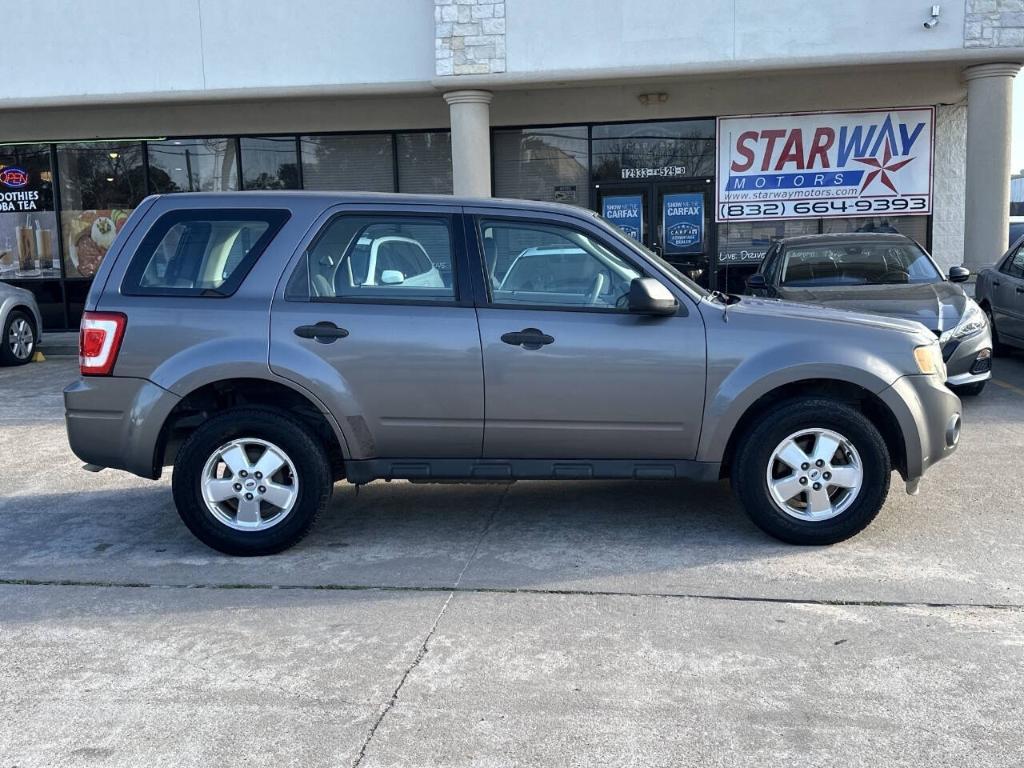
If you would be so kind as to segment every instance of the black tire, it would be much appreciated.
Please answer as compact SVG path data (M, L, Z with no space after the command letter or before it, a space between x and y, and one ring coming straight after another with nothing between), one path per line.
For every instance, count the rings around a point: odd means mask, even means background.
M228 410L208 420L193 432L180 448L175 461L172 482L173 495L179 515L189 529L198 539L212 548L229 555L254 556L274 554L293 546L305 536L329 501L333 486L330 462L324 448L310 429L280 411L250 407L240 407ZM208 507L202 493L202 476L207 460L221 447L234 439L253 438L266 441L280 448L294 465L299 487L297 497L289 513L277 524L264 530L244 531L233 529L216 517Z
M4 324L0 338L0 365L8 366L23 365L30 362L36 349L35 341L38 337L38 330L33 316L28 312L21 309L13 309L9 314ZM15 352L10 342L11 331L17 321L25 321L31 330L32 340L31 347L23 357L19 357Z
M981 306L988 320L992 342L992 352L994 357L1001 357L1006 356L1009 352L1005 344L1000 341L993 314L990 306L986 303Z
M872 423L857 409L847 404L824 398L786 400L760 416L738 448L732 472L732 485L745 510L755 524L773 537L796 545L822 545L840 542L860 532L876 517L887 497L891 473L891 461L884 439ZM802 430L815 428L831 430L846 438L859 453L864 477L859 492L849 507L834 517L822 521L801 520L783 511L769 493L767 474L773 452L786 438Z
M982 381L969 384L950 387L954 393L961 397L974 397L980 395L985 388L987 381Z

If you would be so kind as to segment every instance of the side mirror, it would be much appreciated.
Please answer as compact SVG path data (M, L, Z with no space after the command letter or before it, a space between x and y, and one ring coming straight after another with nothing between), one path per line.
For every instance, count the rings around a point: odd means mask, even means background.
M631 313L665 316L674 315L678 312L678 302L674 295L661 283L653 278L636 278L631 281L628 299L628 308Z
M398 270L383 270L381 273L381 279L380 281L382 285L398 285L404 283L404 276L402 272Z
M950 282L963 282L967 281L971 274L969 269L963 266L955 266L950 268L948 278Z
M748 290L765 290L769 287L767 281L763 274L759 273L753 273L746 278L746 286Z

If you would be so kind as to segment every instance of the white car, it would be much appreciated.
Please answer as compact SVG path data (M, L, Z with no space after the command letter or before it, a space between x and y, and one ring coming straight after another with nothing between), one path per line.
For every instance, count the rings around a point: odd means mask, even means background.
M352 258L347 261L351 271L353 262L357 260L358 250L364 248L369 250L365 273L358 275L350 275L352 285L368 286L400 284L406 286L439 288L444 286L442 276L432 262L423 246L415 239L398 236L386 236L373 239L360 237Z
M30 291L0 282L0 327L2 331L0 350L0 365L21 365L30 361L34 352L41 340L42 319L34 296Z

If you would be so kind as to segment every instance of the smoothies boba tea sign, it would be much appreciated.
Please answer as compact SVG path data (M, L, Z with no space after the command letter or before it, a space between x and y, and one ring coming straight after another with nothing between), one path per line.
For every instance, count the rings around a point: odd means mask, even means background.
M841 112L764 115L719 118L717 124L717 221L848 217L884 215L928 215L932 208L934 108L918 108Z
M9 165L0 167L0 212L27 212L40 210L41 194L39 190L31 188L31 178L29 172L19 167Z

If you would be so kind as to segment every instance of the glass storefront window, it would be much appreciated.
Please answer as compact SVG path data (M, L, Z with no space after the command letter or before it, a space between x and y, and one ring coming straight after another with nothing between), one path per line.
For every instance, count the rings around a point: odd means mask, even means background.
M494 131L493 138L494 189L496 197L562 202L588 207L588 169L587 126L559 126L552 128Z
M267 137L240 138L241 161L243 188L247 190L273 190L300 189L296 141L294 137L273 138Z
M904 216L902 217L876 217L827 219L823 220L822 231L826 233L870 232L897 233L905 235L915 240L924 247L927 243L928 216Z
M368 134L363 135L313 136L301 136L301 152L303 188L313 190L341 190L387 192L395 192L392 136L388 134Z
M771 243L779 238L808 234L817 234L820 230L820 219L801 219L780 221L753 221L731 222L718 225L718 238L716 274L718 289L729 293L745 293L745 279L757 269Z
M715 175L715 120L684 120L657 122L602 125L594 126L592 132L592 179L596 182L650 180L683 177L702 177Z
M64 240L64 267L66 277L92 277L133 209L146 196L146 183L141 142L96 142L58 145L57 151L60 180L61 223Z
M410 193L452 194L453 189L451 149L451 136L449 132L423 132L401 134L397 134L398 152L399 192Z
M60 266L56 234L56 221L53 198L53 177L49 145L19 145L0 147L0 280L35 280L60 277Z
M238 189L237 153L234 139L224 138L202 138L148 142L146 146L148 159L150 190L154 193L194 192L203 191L233 191Z

